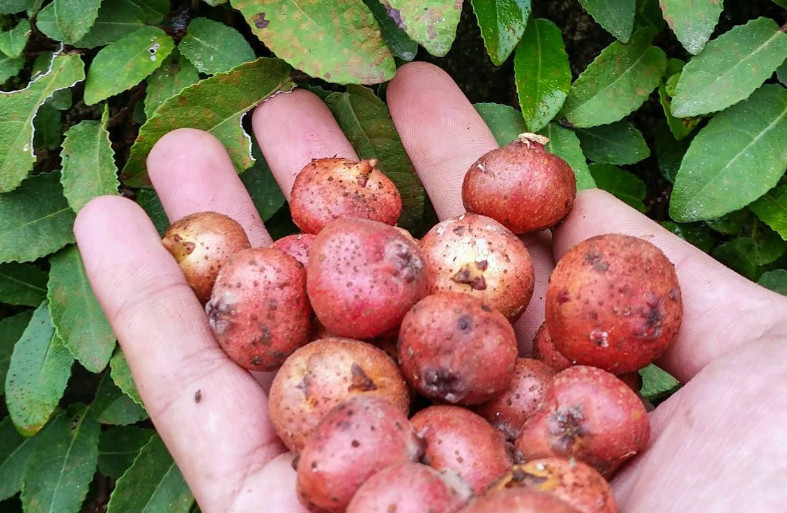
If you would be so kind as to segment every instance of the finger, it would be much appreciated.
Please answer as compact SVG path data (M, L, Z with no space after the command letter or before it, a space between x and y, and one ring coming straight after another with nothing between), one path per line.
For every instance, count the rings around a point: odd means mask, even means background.
M387 89L387 101L392 117L405 148L441 220L464 212L461 195L462 184L466 171L479 157L498 146L489 128L449 75L436 66L421 62L413 62L400 67ZM543 298L547 280L553 266L548 233L524 238L533 261L536 277L536 288L529 306L515 327L523 354L528 354L536 331L544 317Z
M288 201L295 177L307 163L316 158L337 157L358 160L357 155L335 120L327 106L314 94L304 90L295 90L290 93L277 95L267 100L255 109L252 119L253 130L262 151L280 188Z
M621 233L641 237L658 246L675 265L683 299L684 314L681 327L675 341L660 360L660 364L682 381L687 381L711 361L734 348L773 332L777 327L777 322L787 318L787 299L763 288L725 267L714 259L609 194L599 190L586 190L579 195L566 221L554 233L555 259L559 258L572 246L587 238L604 233Z
M222 144L208 132L185 128L169 132L155 144L147 159L148 173L170 221L173 222L189 214L204 211L214 211L231 217L243 226L253 247L268 246L271 241L257 210Z
M247 488L254 490L265 463L281 453L282 449L269 421L266 397L250 374L227 359L215 342L202 307L188 286L176 262L160 243L159 235L143 211L130 200L111 196L94 199L79 212L74 229L88 277L124 352L141 396L154 423L204 511L228 511L236 496Z

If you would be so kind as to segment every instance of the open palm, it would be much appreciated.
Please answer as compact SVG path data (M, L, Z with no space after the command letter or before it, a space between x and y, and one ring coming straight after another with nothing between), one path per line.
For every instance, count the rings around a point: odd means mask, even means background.
M678 339L659 364L688 384L650 414L653 433L649 448L614 478L613 485L621 511L650 513L676 511L784 511L787 495L784 476L787 465L787 391L787 299L747 281L606 193L597 190L581 192L567 221L550 236L546 233L526 239L535 265L537 281L533 301L515 328L524 353L543 318L545 287L554 263L571 245L599 233L618 232L647 238L662 249L676 265L684 296L685 318ZM266 389L269 376L249 373L231 362L214 341L204 311L146 215L134 202L118 197L101 197L82 208L74 228L90 281L118 337L150 416L193 491L203 512L299 512L291 454L286 454L269 423ZM462 213L461 184L465 171L480 155L497 146L491 132L447 74L426 63L405 64L387 89L387 101L397 128L440 219ZM272 242L224 148L209 134L185 128L168 134L158 142L148 158L148 171L171 221L194 212L210 210L228 214L243 225L254 247ZM276 96L257 108L252 119L256 137L283 192L288 197L296 173L313 158L332 156L358 158L326 107L316 96L302 90Z

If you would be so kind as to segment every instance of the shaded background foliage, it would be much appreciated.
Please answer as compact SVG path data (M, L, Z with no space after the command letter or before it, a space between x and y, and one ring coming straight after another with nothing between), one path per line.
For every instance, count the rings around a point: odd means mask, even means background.
M75 214L92 196L121 193L142 205L162 233L169 223L147 179L144 160L155 141L168 130L188 125L209 130L223 141L274 238L295 232L287 206L249 132L245 112L266 96L298 86L309 88L324 99L361 157L376 157L404 194L405 210L401 223L419 235L436 220L384 104L385 86L398 65L413 59L431 61L452 75L503 145L524 131L539 131L551 138L548 149L566 159L577 174L579 188L600 187L612 193L748 278L787 295L787 67L786 4L781 0L682 2L678 0L498 0L407 2L403 0L297 1L312 17L301 19L294 0L169 1L165 0L0 0L0 397L0 511L171 511L195 510L190 492L147 417L122 354L90 289L71 232ZM680 384L653 366L643 369L643 397L661 401Z

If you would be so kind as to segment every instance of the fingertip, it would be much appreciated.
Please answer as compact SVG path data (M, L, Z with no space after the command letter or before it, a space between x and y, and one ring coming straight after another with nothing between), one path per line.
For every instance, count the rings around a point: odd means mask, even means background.
M156 231L144 210L134 201L118 195L106 195L91 199L77 214L73 227L73 231L78 243L104 236L107 232L120 231L125 224L132 220L139 222L147 222L153 231Z

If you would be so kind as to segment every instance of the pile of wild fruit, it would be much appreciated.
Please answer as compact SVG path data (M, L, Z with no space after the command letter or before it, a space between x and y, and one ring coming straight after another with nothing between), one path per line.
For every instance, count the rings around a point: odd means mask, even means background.
M571 208L576 188L573 172L564 161L546 152L540 137L524 133L517 141L482 156L467 172L461 194L468 213L438 223L419 241L395 225L401 211L401 197L392 182L376 168L375 160L355 162L334 158L314 160L296 178L290 203L293 220L305 233L280 239L268 248L251 248L241 226L216 212L196 214L176 222L165 235L164 244L173 253L198 297L202 300L217 341L234 362L250 370L278 371L269 394L270 417L280 438L297 456L297 494L311 512L553 512L609 513L617 511L606 479L646 446L650 431L646 409L635 391L637 371L660 355L675 337L683 315L680 291L673 265L658 248L639 238L612 234L591 238L570 249L555 267L547 290L545 320L535 340L533 358L520 358L512 324L522 315L533 293L534 273L528 250L518 235L552 227L563 219Z

